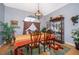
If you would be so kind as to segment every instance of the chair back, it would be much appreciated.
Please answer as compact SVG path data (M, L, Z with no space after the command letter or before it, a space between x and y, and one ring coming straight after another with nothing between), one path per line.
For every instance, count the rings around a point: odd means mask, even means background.
M30 33L31 41L32 42L34 42L31 44L35 44L34 45L39 43L41 38L41 32L40 31L36 31L32 33Z
M49 31L45 31L47 32L44 32L44 42L46 43L50 40L51 36L51 33Z
M47 40L50 40L51 38L51 31L49 30L47 31L46 32L46 36Z

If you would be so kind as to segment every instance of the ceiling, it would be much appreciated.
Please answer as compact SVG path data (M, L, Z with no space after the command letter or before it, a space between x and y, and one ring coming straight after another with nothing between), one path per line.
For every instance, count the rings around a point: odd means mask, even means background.
M10 7L22 10L34 13L38 10L37 9L38 3L4 3L4 5ZM40 11L44 14L42 15L47 15L56 10L68 4L69 3L40 3L39 6Z

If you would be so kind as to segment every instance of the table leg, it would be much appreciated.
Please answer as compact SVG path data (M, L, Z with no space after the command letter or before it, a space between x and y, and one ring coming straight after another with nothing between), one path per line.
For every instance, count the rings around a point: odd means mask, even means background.
M40 43L39 45L39 55L40 53Z
M31 56L32 54L32 48L30 48Z
M45 43L44 45L44 53L45 51Z
M17 47L14 51L14 55L18 55L18 49Z

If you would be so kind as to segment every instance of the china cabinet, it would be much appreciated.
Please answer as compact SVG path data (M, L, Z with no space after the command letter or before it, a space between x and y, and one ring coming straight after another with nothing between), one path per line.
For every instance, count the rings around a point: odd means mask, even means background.
M60 16L54 17L50 17L51 29L56 36L57 37L56 41L62 43L64 43L64 18L61 14Z

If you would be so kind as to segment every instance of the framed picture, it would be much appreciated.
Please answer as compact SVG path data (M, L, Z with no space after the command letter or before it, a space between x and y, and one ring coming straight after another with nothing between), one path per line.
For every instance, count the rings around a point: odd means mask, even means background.
M13 27L16 28L18 27L18 21L16 20L11 20L10 22Z

